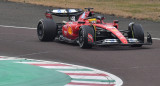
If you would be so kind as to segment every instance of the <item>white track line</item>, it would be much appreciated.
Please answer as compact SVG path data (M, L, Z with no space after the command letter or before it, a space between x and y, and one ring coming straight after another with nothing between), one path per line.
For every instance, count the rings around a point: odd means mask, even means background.
M8 58L0 58L0 60L16 60L18 58L10 57Z
M29 29L36 29L36 28L24 27L13 26L1 25L0 26L1 27L12 28L16 28Z
M155 40L160 40L160 38L151 38Z

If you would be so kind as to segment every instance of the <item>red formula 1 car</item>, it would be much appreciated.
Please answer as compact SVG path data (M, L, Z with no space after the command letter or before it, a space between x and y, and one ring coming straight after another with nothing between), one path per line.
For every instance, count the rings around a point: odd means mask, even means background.
M89 11L94 8L84 8L88 11L83 12L81 9L61 9L47 10L45 14L46 18L47 19L41 19L38 24L37 28L37 32L39 40L42 41L53 41L55 38L59 40L60 41L65 41L71 43L78 43L81 48L92 48L92 46L97 45L127 45L133 47L140 47L143 45L151 45L152 43L152 39L150 34L148 32L147 35L147 41L148 42L144 43L144 33L143 29L140 24L130 23L127 30L119 30L118 25L118 20L114 20L113 23L106 23L102 20L106 19L102 16L95 16L95 14L93 11ZM62 21L62 23L56 23L52 15L63 17L68 17L69 19L69 21Z

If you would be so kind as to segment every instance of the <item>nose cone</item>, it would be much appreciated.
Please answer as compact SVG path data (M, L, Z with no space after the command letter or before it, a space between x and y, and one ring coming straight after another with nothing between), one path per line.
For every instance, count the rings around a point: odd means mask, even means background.
M126 38L124 36L119 30L114 27L110 28L112 27L106 29L110 31L123 43L124 44L128 44L128 42Z
M126 37L125 39L120 41L124 44L128 44L127 39L126 41Z
M101 27L111 32L124 44L128 44L128 41L127 40L123 35L118 29L111 25L106 25L96 24L95 26Z

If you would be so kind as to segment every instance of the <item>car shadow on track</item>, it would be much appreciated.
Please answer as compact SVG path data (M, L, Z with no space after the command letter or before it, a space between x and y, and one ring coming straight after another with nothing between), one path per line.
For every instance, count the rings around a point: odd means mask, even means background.
M91 49L94 51L124 51L128 50L126 51L131 50L139 50L152 49L151 47L144 46L140 47L136 47L124 46L96 46Z
M62 41L58 41L56 40L53 42L65 45L74 46L79 46L79 44L75 43L69 43Z
M117 46L119 45L115 46L111 45L112 46L95 46L90 49L84 49L82 50L96 51L121 51L124 50L122 51L129 50L139 50L152 49L150 46L134 47L126 46ZM55 43L62 44L68 46L78 47L76 48L79 49L77 48L81 49L77 43L70 43L58 41L54 41Z

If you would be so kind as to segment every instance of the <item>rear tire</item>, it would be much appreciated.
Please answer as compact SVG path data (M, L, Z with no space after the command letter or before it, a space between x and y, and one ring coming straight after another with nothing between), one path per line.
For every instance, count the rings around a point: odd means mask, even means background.
M135 38L139 40L141 42L139 43L144 43L144 32L142 26L140 24L136 24L132 23L133 24L129 25L128 31L129 29L128 37L131 38ZM133 44L135 45L131 45L131 47L140 47L143 45L141 44Z
M37 34L40 41L53 41L57 35L57 27L55 22L51 19L43 19L39 21L37 28Z
M80 47L85 49L88 48L92 48L94 40L94 30L92 26L83 26L80 28L79 35L79 45Z

